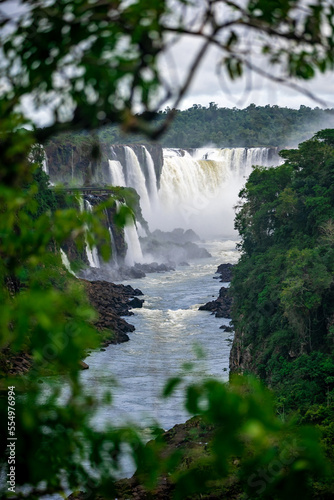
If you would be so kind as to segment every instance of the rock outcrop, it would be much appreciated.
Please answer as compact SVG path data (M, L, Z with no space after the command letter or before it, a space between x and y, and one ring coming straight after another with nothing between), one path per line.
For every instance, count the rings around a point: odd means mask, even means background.
M133 307L140 307L144 301L136 297L144 294L139 289L135 289L128 285L116 284L104 281L91 281L81 280L84 284L90 302L97 311L99 316L95 323L95 327L100 331L111 331L111 335L102 343L105 345L120 343L129 340L127 333L135 330L134 326L128 323L120 316L129 316L134 313L129 310ZM135 302L129 300L134 298L136 298Z
M230 373L239 373L250 372L257 375L256 365L254 362L254 357L252 353L252 345L245 346L243 340L244 335L242 331L236 330L232 345L230 353L229 362Z
M216 274L217 274L221 275L218 277L214 277L215 279L219 279L220 276L220 282L231 282L232 278L232 274L234 265L229 263L225 264L220 264L217 269Z
M219 292L219 296L216 300L208 302L204 305L199 307L199 310L203 310L213 312L217 318L231 318L231 313L232 299L229 294L229 288L222 287Z
M192 230L185 230L181 228L177 228L172 231L166 232L160 230L156 230L145 237L140 238L141 245L143 252L150 255L158 261L167 263L172 266L183 264L189 260L195 259L208 258L212 255L204 248L195 243L200 241L199 236Z

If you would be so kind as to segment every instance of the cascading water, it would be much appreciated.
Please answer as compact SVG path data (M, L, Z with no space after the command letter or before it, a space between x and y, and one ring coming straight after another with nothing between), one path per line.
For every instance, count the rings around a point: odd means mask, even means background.
M109 216L107 209L105 209L104 212L105 218L108 224L108 229L110 237L111 243L111 249L112 251L110 263L113 267L118 267L118 263L117 248L112 228L110 221Z
M134 222L133 222L125 226L124 231L125 240L127 245L127 253L125 259L125 264L128 266L132 266L136 263L143 263L144 260L137 231L136 227Z
M86 240L86 253L90 268L91 267L96 268L100 268L100 263L97 249L94 245L91 249ZM86 206L85 207L87 211L92 212L92 206L88 200L84 200L82 204L82 207Z
M109 165L110 177L110 183L115 186L120 186L125 187L126 185L125 176L124 178L123 168L120 162L116 160L108 160Z
M146 185L145 177L137 157L134 151L128 146L124 146L125 155L126 179L126 184L128 187L132 187L136 190L140 197L140 202L144 217L147 219L149 218L151 211L151 207L149 195Z
M49 172L47 158L46 154L45 153L42 163L42 170L47 174L49 174Z
M124 230L124 238L127 245L127 252L124 260L126 265L131 267L136 263L143 263L144 260L143 255L135 222L132 220L125 225ZM116 200L117 211L121 207L122 203L117 201Z
M160 183L159 197L160 206L156 213L156 221L161 229L170 230L176 226L186 228L191 227L204 236L211 234L233 234L233 207L237 201L238 192L245 181L245 177L249 175L253 164L268 166L269 148L226 148L222 149L212 148L200 148L195 150L187 150L164 149L164 160Z
M149 196L150 200L150 204L156 206L158 203L158 196L157 179L153 160L146 147L144 146L143 146L145 161L147 169L148 175Z
M63 266L65 267L68 272L76 277L77 277L73 270L71 268L70 262L65 252L60 247L60 253Z
M176 227L193 228L200 234L207 236L211 234L234 234L232 221L234 218L233 207L237 203L238 193L250 172L253 165L269 166L269 148L201 148L189 150L163 148L163 162L158 191L157 172L152 157L145 146L141 146L142 153L136 149L137 155L131 146L123 146L123 154L120 162L115 150L112 150L114 160L109 160L110 177L114 185L128 186L135 188L140 196L140 202L143 214L149 224L151 230L157 229L170 230Z
M185 229L191 228L205 238L215 235L235 235L233 227L234 214L233 207L237 202L239 192L251 170L252 165L260 165L279 164L278 157L274 158L269 148L202 148L185 150L179 149L162 149L162 157L158 145L156 151L142 145L128 146L110 146L110 157L101 169L101 181L115 186L132 187L139 193L142 212L149 225L151 231L158 229L170 231L177 227ZM142 262L143 258L138 234L145 236L139 225L134 224L125 228L125 235L128 248L127 263ZM91 267L100 267L97 250L87 248L87 257ZM151 155L153 152L157 163L155 164ZM88 201L86 209L91 209Z

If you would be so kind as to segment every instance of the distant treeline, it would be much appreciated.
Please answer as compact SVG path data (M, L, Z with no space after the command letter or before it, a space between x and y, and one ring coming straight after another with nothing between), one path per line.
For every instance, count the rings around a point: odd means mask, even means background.
M180 148L195 148L210 145L221 147L250 147L263 146L286 147L296 146L314 135L320 129L334 126L334 109L328 109L324 110L317 107L313 109L302 105L299 109L283 108L275 105L257 106L253 103L244 109L232 108L219 108L217 104L211 102L207 108L195 103L191 108L183 111L177 110L175 119L165 134L158 141L163 147ZM113 144L122 143L147 143L147 140L137 135L125 135L115 126L110 126L102 130L99 134L101 139ZM159 112L155 122L160 123L166 118L169 108L164 111Z

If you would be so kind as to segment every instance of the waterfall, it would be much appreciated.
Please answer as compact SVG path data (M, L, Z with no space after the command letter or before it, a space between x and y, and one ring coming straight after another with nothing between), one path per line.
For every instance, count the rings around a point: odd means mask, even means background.
M132 266L136 263L143 263L143 256L138 235L136 227L134 221L124 227L124 232L125 240L127 244L127 251L125 259L125 264L128 266Z
M48 162L46 154L44 154L44 157L42 163L42 170L48 175L49 173Z
M99 260L97 248L94 246L91 248L88 243L86 237L86 253L90 268L91 267L96 268L100 268L100 262ZM89 202L88 200L84 200L80 197L80 207L81 211L83 211L85 207L88 212L92 212L92 206Z
M152 157L145 146L118 146L119 149L111 148L113 160L109 160L109 171L110 181L115 185L133 187L140 196L140 204L144 217L148 222L151 230L158 228L165 230L171 230L176 227L181 227L185 229L191 227L201 234L205 235L212 231L222 233L234 234L233 225L234 216L233 207L237 202L239 192L251 170L252 165L259 165L268 166L270 148L201 148L185 150L174 148L163 148L163 162L160 180L160 187L158 191L157 172Z
M125 258L125 264L130 267L137 263L143 263L144 260L139 239L137 228L133 219L132 219L124 226L124 235L125 241L127 245L127 250ZM121 207L122 203L116 200L117 211Z
M110 183L114 186L120 186L125 187L126 185L125 176L124 178L123 168L120 162L116 160L108 160L109 165L110 179Z
M140 197L140 206L151 231L158 229L169 231L177 227L185 229L191 228L204 237L227 235L235 236L233 224L235 214L233 208L238 201L238 194L251 170L253 165L267 166L279 163L278 155L275 159L271 148L213 148L207 147L187 150L175 148L167 148L158 151L159 163L155 165L147 146L137 144L132 146L122 145L110 146L110 157L103 168L101 174L102 182L116 186L131 187L135 189ZM139 235L144 237L146 233L139 223L132 222L125 227L125 238L128 248L125 261L129 266L137 262L143 262L143 254L140 246ZM86 240L87 258L91 267L100 267L97 248L89 248ZM110 222L108 222L113 251L112 264L117 264L116 248ZM81 209L92 210L91 203L81 200ZM44 169L48 169L46 159Z
M159 198L160 206L156 212L156 226L169 231L175 227L192 228L204 236L214 233L232 234L234 217L233 208L237 201L239 192L251 170L252 165L268 166L269 148L200 148L193 150L163 149L164 160L160 183Z
M150 154L146 148L147 147L143 146L145 161L148 173L148 184L149 192L150 204L156 205L158 202L158 198L157 179L153 160Z
M145 229L139 221L137 221L136 224L137 230L137 234L138 232L139 237L146 237L147 235L147 233Z
M136 190L140 197L140 202L144 217L144 218L149 219L151 210L149 195L146 185L145 177L140 165L139 161L134 151L128 146L124 146L125 155L126 177L126 184L128 187L132 187Z
M60 248L60 253L63 266L67 269L67 271L73 275L73 276L77 277L76 275L71 268L70 262L65 252Z
M110 221L107 209L105 209L104 212L106 219L108 223L108 228L110 236L111 242L111 252L112 250L111 257L111 263L113 267L118 267L117 249L115 240Z

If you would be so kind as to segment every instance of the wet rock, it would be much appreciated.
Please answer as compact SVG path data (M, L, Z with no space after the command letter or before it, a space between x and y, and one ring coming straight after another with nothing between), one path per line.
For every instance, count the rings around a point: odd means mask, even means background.
M224 325L223 325L219 328L221 329L225 332L231 333L229 332L234 332L234 331L233 327Z
M221 318L231 318L232 297L230 297L228 288L222 287L219 292L219 296L216 300L208 302L204 305L199 307L199 310L209 311L215 314L216 317Z
M164 231L157 229L151 233L151 237L161 242L172 242L177 244L181 244L189 242L193 242L200 241L200 237L191 229L185 230L181 228L176 228L172 231Z
M82 280L86 289L89 300L92 305L98 312L98 318L94 324L97 329L102 332L110 331L111 333L104 341L103 346L124 342L129 340L127 333L135 330L134 326L126 322L121 316L129 316L134 314L129 310L132 306L130 302L136 297L143 294L140 290L132 288L130 285L116 284L104 281L90 281Z
M165 264L158 264L157 262L153 262L149 264L135 264L134 269L146 273L162 272L175 271L175 268L169 265Z
M3 359L4 365L2 367L6 373L13 375L21 374L25 374L29 371L32 366L32 356L25 352L21 352L17 354L12 353L9 348L6 348L1 351L4 356L4 361Z
M80 361L79 363L81 371L82 370L84 370L89 369L89 365L84 362L85 361Z
M219 265L217 269L216 274L220 274L220 281L223 282L230 282L232 279L232 274L234 265L230 263L226 263L228 264L223 264ZM214 279L218 279L218 277L214 277Z
M170 232L165 232L160 230L156 230L148 235L149 236L140 239L141 245L143 252L152 255L156 260L166 262L170 265L174 261L177 265L186 262L191 259L206 258L211 257L211 255L205 248L199 247L197 243L194 243L200 241L199 237L191 230L184 231L183 229L178 228Z
M143 299L138 299L140 298L136 297L129 301L130 308L142 308L144 301Z

